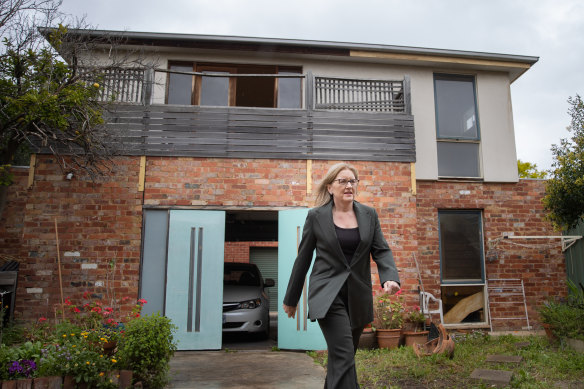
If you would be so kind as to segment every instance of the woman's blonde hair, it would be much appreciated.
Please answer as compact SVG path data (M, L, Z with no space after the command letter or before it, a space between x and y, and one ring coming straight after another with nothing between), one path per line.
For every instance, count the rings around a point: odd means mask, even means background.
M334 180L341 171L347 169L353 172L357 180L358 178L358 173L355 167L347 163L338 163L332 166L331 166L326 174L318 185L317 188L317 193L315 201L315 206L320 206L324 205L328 203L332 200L332 197L328 191L328 185L332 184Z

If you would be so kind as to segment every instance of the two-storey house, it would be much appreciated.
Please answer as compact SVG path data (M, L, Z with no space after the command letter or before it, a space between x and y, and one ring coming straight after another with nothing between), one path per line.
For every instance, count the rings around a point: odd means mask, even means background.
M161 311L178 324L181 349L220 348L223 261L257 262L265 276L278 281L270 291L273 312L279 311L307 210L314 202L314 188L331 164L341 160L354 164L360 173L357 199L377 209L385 236L394 252L408 304L415 305L422 290L440 299L446 327L515 330L539 328L536 308L550 295L565 294L565 269L560 245L550 246L548 240L509 240L502 237L554 235L542 208L543 180L518 180L510 85L538 61L538 57L381 45L259 38L114 31L71 31L77 39L110 35L123 44L117 49L135 52L146 66L108 70L101 86L103 98L116 100L107 116L108 128L119 146L113 174L95 183L83 177L65 177L50 155L38 151L28 172L20 173L20 184L11 189L10 204L22 205L22 212L4 216L4 230L12 222L16 227L10 230L22 258L15 309L18 316L31 320L40 312L50 312L59 300L54 226L58 220L62 287L66 296L79 297L86 291L105 296L109 292L148 299L147 312ZM281 348L319 348L317 340L303 341L316 327L306 319L306 296L300 302L298 321L278 319ZM105 66L112 48L105 45L92 53ZM379 282L372 262L375 291Z

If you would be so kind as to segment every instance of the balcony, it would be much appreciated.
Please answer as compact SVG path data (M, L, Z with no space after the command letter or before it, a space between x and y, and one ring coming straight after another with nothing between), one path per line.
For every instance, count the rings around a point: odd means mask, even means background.
M355 79L314 76L310 74L246 74L200 73L163 70L111 69L102 77L103 101L115 101L107 117L108 129L120 146L119 153L126 155L298 159L353 160L415 162L414 124L409 101L410 90L408 76L399 81ZM223 106L163 104L152 104L152 97L156 72L180 74L190 77L215 77L232 80L242 76L248 81L254 78L289 79L300 80L298 108L235 106L231 100Z

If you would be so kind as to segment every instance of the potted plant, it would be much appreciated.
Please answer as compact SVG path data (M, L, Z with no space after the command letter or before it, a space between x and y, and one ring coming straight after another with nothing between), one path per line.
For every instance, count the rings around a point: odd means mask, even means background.
M363 349L373 349L377 347L377 343L376 334L374 329L370 323L366 325L359 339L358 348Z
M387 293L383 293L377 297L374 305L375 327L378 344L380 348L396 348L399 344L401 331L404 321L404 304L400 289L394 296Z
M401 332L404 337L404 342L406 346L413 346L413 344L422 344L427 341L428 331L424 331L424 325L426 318L419 306L416 305L406 313L406 322L409 326L407 330L404 326L404 331Z

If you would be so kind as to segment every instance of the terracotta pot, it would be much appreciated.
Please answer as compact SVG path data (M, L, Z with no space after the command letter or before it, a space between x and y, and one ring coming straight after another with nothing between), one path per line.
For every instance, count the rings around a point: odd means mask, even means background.
M428 340L428 335L429 331L407 331L402 333L404 336L404 342L405 346L407 346L411 347L415 344L423 344L427 342Z
M370 329L363 331L359 340L358 348L361 349L373 349L377 347L377 340L375 332L374 332Z
M102 346L105 354L109 356L112 356L114 353L115 349L117 346L117 342L115 341L110 341L109 342L105 342Z
M393 349L398 347L399 345L401 334L401 329L376 329L376 333L377 337L378 345L381 348Z

